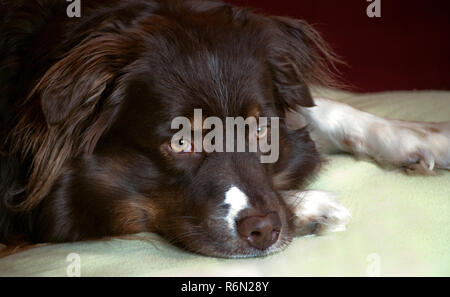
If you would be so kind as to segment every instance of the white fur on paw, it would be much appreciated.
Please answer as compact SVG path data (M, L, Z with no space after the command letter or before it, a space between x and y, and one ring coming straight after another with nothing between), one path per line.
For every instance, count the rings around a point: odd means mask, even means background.
M286 192L285 199L288 205L292 208L295 215L293 219L296 229L296 235L304 235L317 234L325 232L332 232L345 231L351 216L348 210L337 201L336 195L330 192L322 191L312 191L294 192Z

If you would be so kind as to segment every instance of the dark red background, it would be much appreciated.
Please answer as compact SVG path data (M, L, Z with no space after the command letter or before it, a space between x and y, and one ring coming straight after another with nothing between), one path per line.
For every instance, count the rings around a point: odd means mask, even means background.
M450 0L381 0L381 18L369 18L366 13L367 6L372 2L362 0L227 0L227 2L238 5L258 8L263 12L271 14L289 16L304 19L315 26L341 57L348 63L350 67L340 67L345 82L355 87L355 91L376 91L400 89L450 89Z

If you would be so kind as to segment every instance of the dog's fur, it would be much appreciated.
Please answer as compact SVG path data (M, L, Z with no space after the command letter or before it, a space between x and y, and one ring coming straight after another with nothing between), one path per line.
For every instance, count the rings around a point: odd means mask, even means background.
M324 99L312 99L308 86L312 84L331 84L333 80L327 69L337 60L318 34L304 22L287 18L264 16L217 1L179 0L83 1L82 18L68 18L66 14L67 1L61 0L2 1L0 32L0 97L2 150L0 154L0 242L8 244L18 234L30 243L75 241L142 232L158 232L175 244L194 252L223 257L234 257L264 255L281 249L288 244L294 235L315 233L326 227L341 230L351 215L328 192L299 192L299 187L316 172L320 164L320 156L310 136L323 148L331 148L367 155L399 165L425 162L427 170L433 170L430 160L441 167L449 166L449 126L393 123L351 109L351 114L361 119L359 130L333 113L350 108ZM177 116L192 116L194 108L201 108L206 116L227 117L280 116L280 159L274 164L259 164L258 153L174 153L168 144L173 133L169 123ZM281 221L280 237L270 246L258 249L251 246L235 232L235 223L247 217L268 215L275 212ZM419 142L400 156L391 150L374 146L377 133L371 131L383 129L400 129ZM432 132L435 138L428 138L420 133Z

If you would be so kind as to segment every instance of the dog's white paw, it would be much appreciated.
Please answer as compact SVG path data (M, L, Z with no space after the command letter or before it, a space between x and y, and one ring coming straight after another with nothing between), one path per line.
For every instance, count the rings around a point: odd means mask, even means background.
M291 191L285 192L283 196L289 208L290 206L294 213L294 217L292 219L296 228L296 235L300 236L318 234L326 232L333 232L344 231L351 217L349 211L336 200L336 195L330 192L309 190L299 192Z

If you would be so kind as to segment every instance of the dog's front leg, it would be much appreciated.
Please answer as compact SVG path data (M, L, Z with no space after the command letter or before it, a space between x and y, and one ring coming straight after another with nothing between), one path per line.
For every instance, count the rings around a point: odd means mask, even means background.
M307 191L284 191L282 194L287 205L292 211L294 215L291 219L293 220L297 236L312 235L327 232L335 232L344 230L351 217L349 211L336 200L336 195L330 192L324 191L309 190Z
M314 98L316 106L309 108L300 108L297 112L293 112L287 115L288 123L292 127L297 128L302 125L307 125L312 139L316 142L319 151L326 153L341 151L372 158L382 165L390 164L399 167L405 167L408 173L431 174L434 168L450 169L450 122L435 123L427 122L415 122L385 119L356 109L348 105L323 98Z

